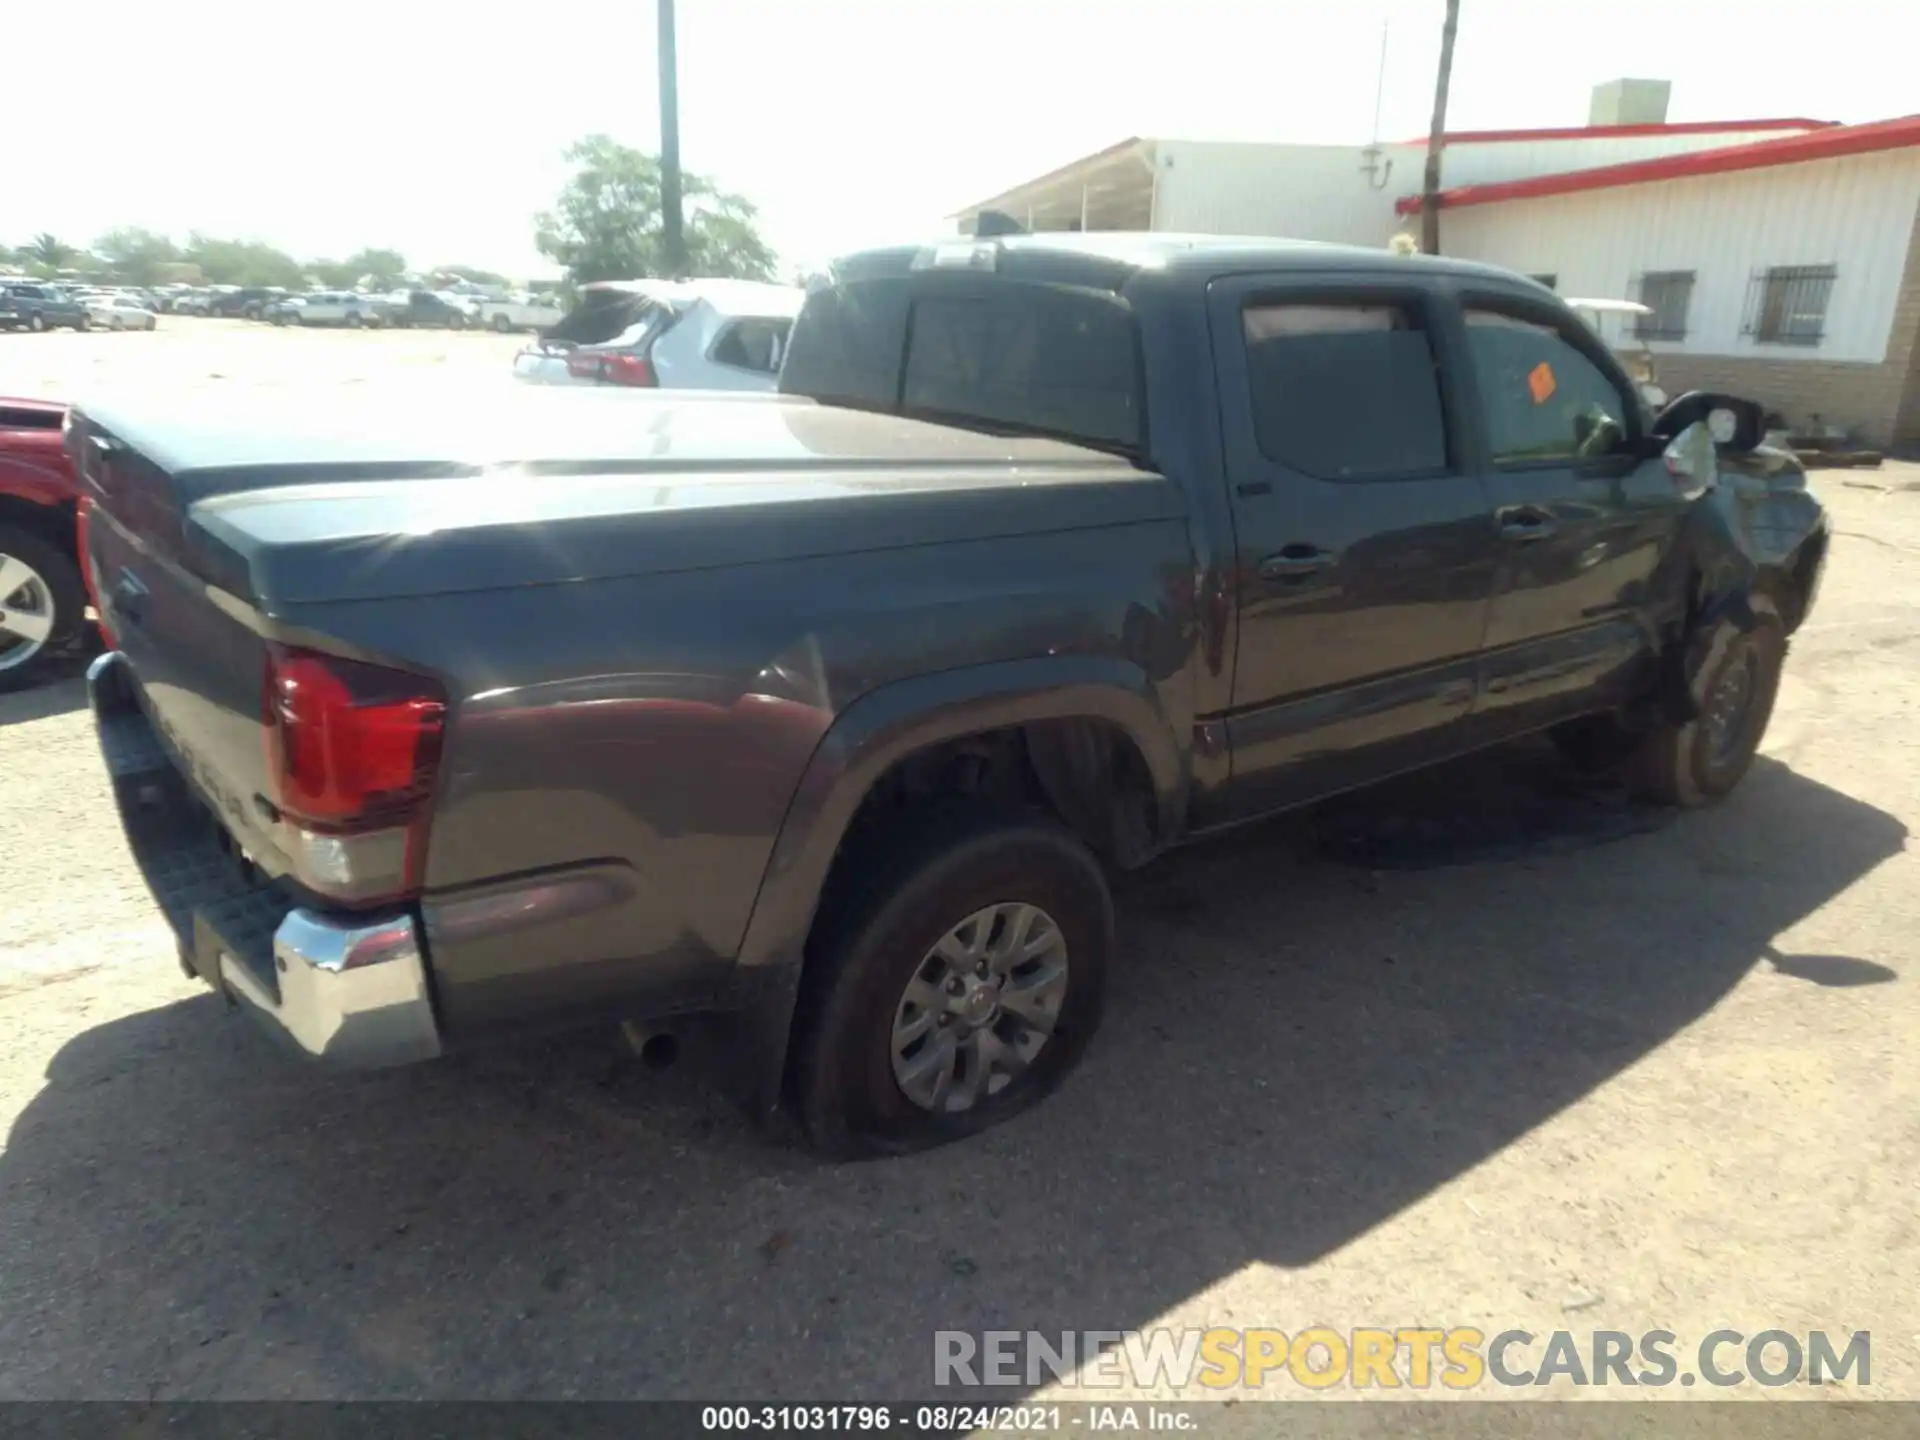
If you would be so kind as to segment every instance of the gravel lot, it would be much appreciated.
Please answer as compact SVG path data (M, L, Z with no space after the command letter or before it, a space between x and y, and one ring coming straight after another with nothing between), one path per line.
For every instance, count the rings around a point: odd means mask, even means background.
M1840 529L1821 606L1796 641L1766 755L1738 794L1709 814L1646 814L1572 785L1539 749L1525 746L1174 857L1130 883L1122 898L1125 951L1106 1029L1077 1078L1036 1113L975 1143L904 1161L832 1169L744 1123L686 1073L646 1074L595 1040L346 1079L300 1069L175 969L169 941L124 853L76 679L0 703L0 1397L501 1397L904 1398L928 1392L935 1328L1110 1329L1176 1324L1672 1329L1687 1346L1715 1328L1873 1331L1872 1396L1920 1398L1920 1065L1920 869L1906 839L1920 808L1920 465L1822 477ZM519 341L481 335L309 333L165 317L157 334L0 336L0 393L82 394L91 384L369 382L404 373L494 384ZM1731 1397L1835 1398L1833 1390L1747 1388Z

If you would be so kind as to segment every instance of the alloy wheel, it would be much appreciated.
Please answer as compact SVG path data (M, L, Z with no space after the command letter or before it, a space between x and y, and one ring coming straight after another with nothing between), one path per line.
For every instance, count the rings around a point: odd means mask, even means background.
M921 1109L946 1113L966 1112L1016 1081L1031 1065L1052 1036L1066 996L1069 978L1067 946L1057 922L1043 909L1027 903L1007 902L984 907L963 919L930 949L910 978L896 1007L890 1042L893 1073L901 1092Z
M0 671L9 671L30 663L45 647L53 633L56 617L52 591L46 580L24 560L0 552Z

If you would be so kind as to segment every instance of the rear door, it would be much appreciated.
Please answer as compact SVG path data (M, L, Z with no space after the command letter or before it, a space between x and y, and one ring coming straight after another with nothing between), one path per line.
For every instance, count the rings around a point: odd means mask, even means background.
M1236 538L1239 635L1229 731L1233 757L1232 811L1245 815L1301 801L1450 753L1474 699L1477 661L1498 554L1482 479L1470 462L1450 301L1395 276L1315 278L1240 276L1210 286L1209 308Z
M1644 419L1634 385L1596 335L1567 310L1520 295L1470 293L1462 297L1463 343L1483 459L1481 465L1499 539L1500 564L1489 614L1477 729L1521 731L1630 696L1650 655L1662 599L1653 593L1658 569L1678 537L1686 503L1661 460L1643 441Z

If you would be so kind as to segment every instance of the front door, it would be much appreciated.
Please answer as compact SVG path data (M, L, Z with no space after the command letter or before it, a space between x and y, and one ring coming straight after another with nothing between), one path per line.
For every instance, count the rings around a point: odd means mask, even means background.
M1464 341L1485 454L1484 475L1502 551L1489 617L1475 730L1492 734L1529 729L1632 694L1654 647L1660 598L1652 594L1656 573L1678 534L1686 501L1662 461L1642 440L1642 414L1631 382L1594 334L1559 310L1521 297L1488 294L1463 297Z
M1482 479L1463 457L1463 393L1454 385L1445 300L1385 271L1379 277L1239 276L1210 287L1210 317L1222 408L1223 442L1236 531L1237 660L1227 734L1232 748L1231 814L1243 816L1294 804L1444 755L1456 747L1454 732L1474 702L1476 665L1498 553Z

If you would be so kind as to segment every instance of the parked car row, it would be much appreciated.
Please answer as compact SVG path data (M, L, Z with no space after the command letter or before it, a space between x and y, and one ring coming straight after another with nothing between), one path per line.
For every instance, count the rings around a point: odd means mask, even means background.
M338 325L351 328L396 327L463 329L484 328L504 333L519 330L539 330L559 322L567 312L556 298L523 292L496 295L478 290L402 288L382 293L332 289L294 292L281 287L214 286L165 292L156 304L179 314L260 320L281 325Z
M64 327L80 331L94 328L151 330L157 326L154 313L142 292L71 287L52 283L0 279L0 329L39 331Z

